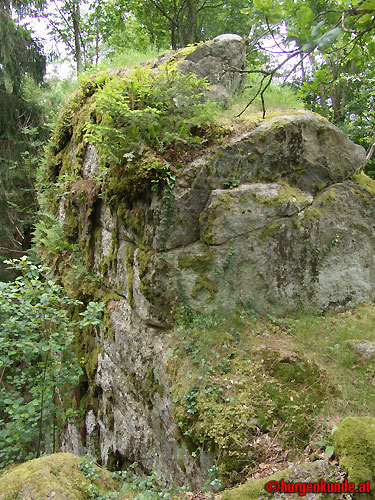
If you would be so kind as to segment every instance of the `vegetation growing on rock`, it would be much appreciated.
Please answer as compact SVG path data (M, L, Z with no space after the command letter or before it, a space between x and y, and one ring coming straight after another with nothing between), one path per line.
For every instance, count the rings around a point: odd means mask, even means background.
M342 468L348 473L348 480L356 484L368 481L373 484L375 477L375 418L368 416L360 417L348 417L343 419L334 433L332 439L333 444ZM373 494L368 497L373 499Z
M243 321L214 315L210 318L194 317L191 323L179 323L174 329L172 344L173 348L168 365L168 370L175 417L182 434L189 444L189 449L198 457L203 450L210 452L213 460L218 461L223 476L227 482L236 482L241 477L245 477L258 463L266 460L266 439L263 448L261 443L266 434L274 437L282 448L303 448L316 423L316 419L329 393L329 385L326 375L316 364L288 346L285 350L281 349L282 339L276 336L271 343L267 338L262 339L259 335L259 325L251 324L249 316ZM274 350L271 345L279 344L278 350Z
M79 468L82 458L69 453L59 453L52 455L46 456L26 462L20 465L9 467L0 473L0 500L12 500L16 498L20 500L38 499L43 500L50 498L58 500L82 500L86 498L93 498L90 494L90 485L92 484L102 492L115 491L118 487L118 482L113 479L110 472L95 466L95 477L92 483Z

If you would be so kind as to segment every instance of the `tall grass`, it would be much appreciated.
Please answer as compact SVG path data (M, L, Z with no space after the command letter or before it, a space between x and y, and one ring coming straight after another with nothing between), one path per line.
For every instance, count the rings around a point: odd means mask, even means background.
M167 49L162 50L157 48L153 46L149 46L143 50L137 50L130 48L124 52L116 55L110 62L105 65L105 68L109 68L114 69L124 67L132 67L143 62L146 62L156 57L160 54L166 51Z
M267 114L276 112L297 109L304 109L304 105L293 90L275 81L269 86L264 95L265 106ZM260 79L253 76L248 78L243 91L234 97L232 111L233 115L239 114L254 97L257 93L260 83ZM247 115L262 112L262 106L261 97L258 95L252 104L248 108L245 113Z

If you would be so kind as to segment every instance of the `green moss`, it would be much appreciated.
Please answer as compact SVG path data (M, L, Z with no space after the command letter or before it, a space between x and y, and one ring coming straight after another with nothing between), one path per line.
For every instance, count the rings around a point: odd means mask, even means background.
M5 500L21 500L36 499L40 500L52 498L52 491L54 500L82 500L88 497L88 491L89 481L78 468L78 464L82 461L82 458L68 453L57 453L57 454L46 456L26 462L20 465L10 467L1 472L0 479L0 499ZM112 474L108 471L96 466L96 471L97 477L94 481L95 486L102 492L109 491L113 491L118 488L117 482L112 478Z
M191 269L198 274L203 274L209 272L211 265L213 257L212 252L202 255L195 255L181 254L178 258L178 264L181 269Z
M374 198L375 196L375 181L369 177L362 171L354 174L351 179L357 184L362 187Z
M145 215L144 206L140 207L134 206L130 209L128 205L125 200L121 200L118 205L117 210L118 222L123 224L127 228L133 232L139 239L143 237L145 221Z
M272 498L272 496L267 492L265 488L265 484L270 481L279 481L285 477L285 471L280 471L276 473L264 478L256 480L249 480L244 484L236 488L225 491L217 497L217 500L258 500L261 498Z
M86 132L86 128L88 123L95 123L96 119L96 114L95 109L96 103L95 96L90 96L82 107L78 108L74 115L73 124L73 134L72 136L74 144L78 146L79 145L84 143L84 137ZM78 152L78 156L76 150L76 156L82 157L84 150L85 149L81 147Z
M101 261L100 266L100 272L102 275L106 275L108 271L116 272L117 266L117 258L119 246L118 231L118 222L116 217L115 222L115 226L111 234L111 247L108 255L104 257Z
M333 442L335 450L338 456L340 465L348 474L348 481L356 483L369 481L372 486L375 480L375 418L371 417L350 417L342 420L337 429L333 435ZM374 498L374 495L367 497Z
M337 192L335 188L329 188L328 190L323 193L322 194L319 198L323 208L327 203L329 204L336 200L337 198Z
M152 256L155 255L155 251L151 248L138 248L137 255L137 261L139 274L141 281L142 279L146 273Z
M279 233L281 226L281 224L277 222L271 222L261 229L261 231L259 237L263 241L274 237Z
M76 241L78 237L78 212L76 208L70 204L67 208L66 211L63 228L66 238L71 241Z
M215 214L215 210L216 206L212 205L212 211L211 209L209 216L205 213L200 216L200 222L204 224L203 225L201 233L201 241L207 245L208 245L212 244L214 236L214 231L213 231L215 219L216 219Z
M303 204L307 202L306 196L297 188L293 187L286 183L283 183L279 191L277 199L279 203Z
M106 304L111 301L118 301L123 300L123 297L114 291L109 292L111 293L107 293L100 299Z
M218 290L218 287L216 283L208 278L207 276L203 275L197 277L195 284L192 291L192 297L195 298L202 292L209 292L211 298L213 298L216 294Z
M146 381L147 391L150 398L152 398L156 392L160 397L162 397L164 392L163 388L155 376L154 371L153 369L150 369L147 373L145 380Z
M96 344L96 346L86 354L84 362L84 367L89 380L93 380L95 376L98 363L98 358L99 354L103 354L104 351L103 346Z
M368 196L362 189L353 187L354 186L349 186L349 189L351 193L355 195L359 195L368 205L370 201L368 197Z
M151 191L152 181L163 178L165 172L168 168L167 163L161 163L160 157L159 159L150 150L142 154L139 158L127 163L126 165L122 164L113 165L107 173L103 187L103 192L109 204L117 207L122 200L126 200L129 203L141 197L147 191Z
M55 154L62 150L72 137L74 130L74 135L76 146L80 143L83 137L85 125L89 121L91 113L93 109L94 98L92 98L99 88L103 87L109 76L104 72L99 72L95 75L89 75L82 80L79 88L70 95L65 106L61 109L52 138L52 142L54 146Z
M178 258L178 264L180 269L191 269L198 275L195 282L192 292L192 297L195 298L202 292L209 292L211 298L217 293L218 288L215 282L208 278L208 274L211 268L213 257L212 251L208 253L203 255L195 255L181 254Z
M218 197L218 199L221 203L222 208L225 210L229 210L230 208L231 195L228 193L223 193L225 194L220 194Z
M308 225L316 222L320 219L321 215L321 211L317 208L312 206L307 208L303 211L304 216L302 220L301 218L301 221L302 225Z
M173 68L187 56L196 50L197 43L193 45L190 45L182 48L174 52L175 51L168 51L161 55L160 57L166 56L170 55L166 61L163 66L165 66L169 68L169 69Z
M281 186L276 197L269 197L259 196L256 192L252 193L252 197L253 197L258 201L264 204L269 206L273 206L281 204L290 204L297 205L306 204L307 200L306 196L297 188L291 186L285 182L280 183Z
M156 292L152 283L146 277L150 262L152 256L155 255L155 251L150 248L138 248L136 256L140 281L140 290L146 299L152 303L155 293L159 293L159 291Z
M128 381L133 390L134 395L138 398L143 400L148 406L151 409L153 405L153 398L156 393L162 398L164 391L162 386L157 379L154 373L154 369L151 367L141 379L134 374L128 374Z
M60 274L62 283L69 296L84 301L88 301L97 298L99 289L97 276L91 273L88 268L83 262L80 252L77 250L75 254L71 255L69 261L65 261L65 265L60 267Z
M194 318L192 327L186 326L172 334L175 355L171 356L167 368L174 405L173 412L190 452L202 446L220 457L218 464L225 481L229 483L242 477L259 462L266 460L267 449L258 444L256 437L260 428L285 448L303 447L315 426L317 417L330 391L326 377L316 364L297 353L281 354L278 350L257 346L258 341L248 324L242 335L233 326L233 319L227 318L228 325L216 315L214 321L202 318ZM272 326L267 325L268 332ZM281 426L284 431L278 432Z

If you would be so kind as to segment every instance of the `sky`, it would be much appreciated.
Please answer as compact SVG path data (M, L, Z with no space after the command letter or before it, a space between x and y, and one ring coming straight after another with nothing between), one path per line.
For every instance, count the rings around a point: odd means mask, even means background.
M25 17L21 23L29 28L34 32L35 36L41 43L44 49L44 52L47 57L47 78L53 76L57 76L60 78L75 78L75 67L72 59L68 57L64 44L61 42L57 42L53 39L52 35L48 34L48 21L43 17ZM48 7L47 15L52 15L56 10L51 2Z

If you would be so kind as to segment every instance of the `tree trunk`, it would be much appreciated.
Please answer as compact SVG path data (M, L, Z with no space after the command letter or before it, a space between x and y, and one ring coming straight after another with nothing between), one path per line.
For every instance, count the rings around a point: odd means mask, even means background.
M350 94L350 87L348 83L344 83L342 87L342 91L341 102L342 110L344 110L347 104L348 98ZM348 75L354 75L356 72L355 64L355 60L354 59L352 60L347 62L346 66L345 71Z
M176 28L174 24L170 23L171 29L171 41L172 49L175 50L177 49L176 38Z
M193 0L186 0L187 7L188 11L187 16L187 44L193 44L195 41L195 34L196 14L192 1Z
M325 87L323 83L320 83L319 86L320 90L319 97L320 105L322 114L327 118L329 117L329 112L327 104L327 100L326 91ZM317 69L316 61L315 60L312 54L310 54L309 57L312 68L314 73L316 73Z
M333 123L339 123L341 118L341 103L340 99L341 91L341 86L337 81L340 74L340 66L339 59L339 55L336 62L332 55L327 61L330 72L331 73L332 83L330 87L330 95L332 104L333 116Z
M75 52L75 56L77 72L77 77L83 71L82 56L80 37L80 13L79 0L73 0L72 16L74 36Z

